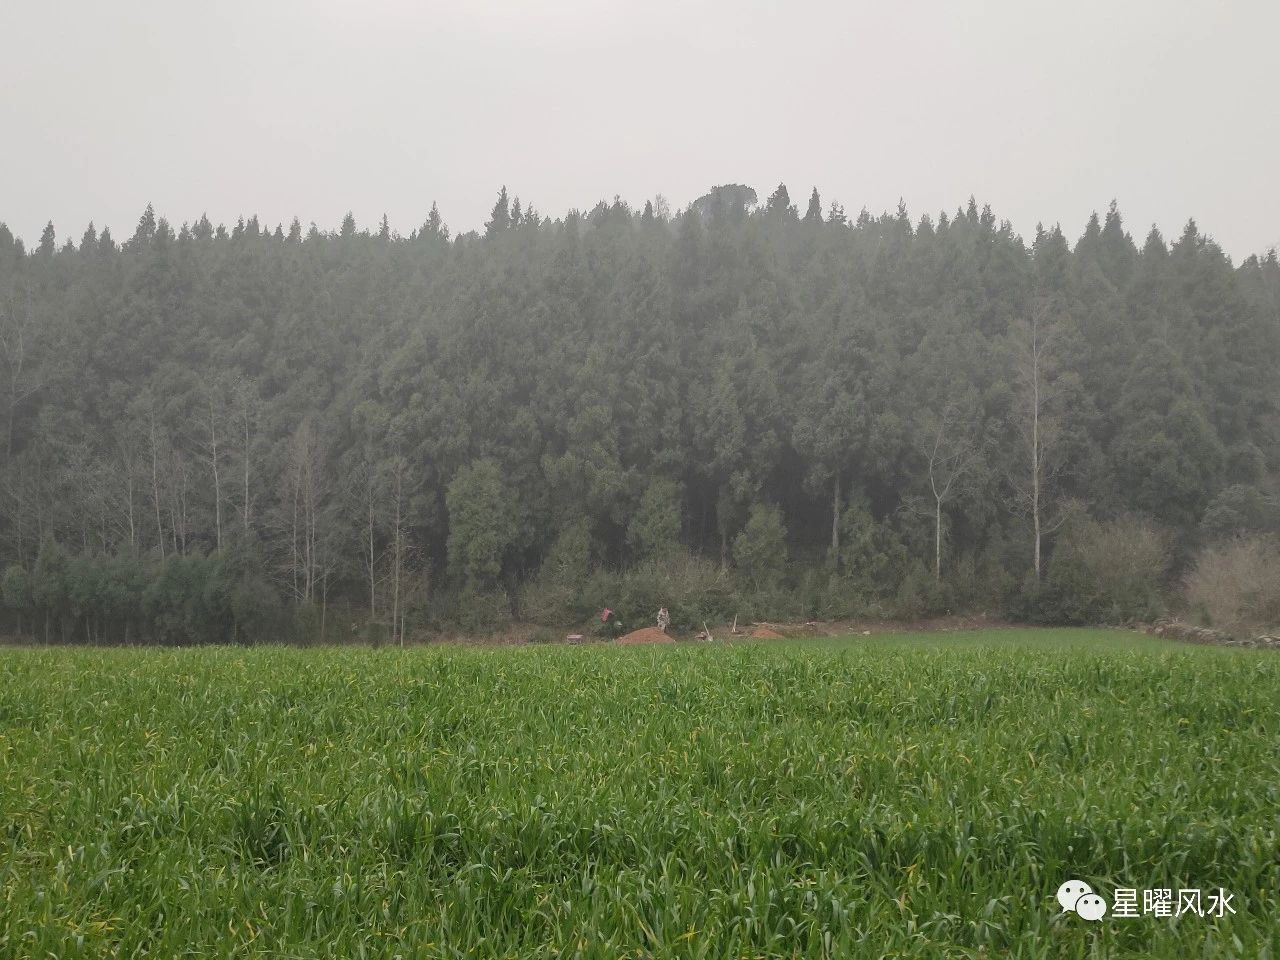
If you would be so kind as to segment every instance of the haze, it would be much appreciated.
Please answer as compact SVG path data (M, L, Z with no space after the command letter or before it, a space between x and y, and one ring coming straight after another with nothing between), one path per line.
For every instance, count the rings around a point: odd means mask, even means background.
M1280 4L1131 3L1038 4L671 2L628 4L562 0L540 3L228 2L200 5L135 2L9 5L0 16L0 131L0 218L31 245L51 218L61 242L93 220L125 239L148 201L176 225L206 212L217 223L255 214L271 225L294 217L333 230L348 209L366 227L385 214L407 235L435 202L455 232L481 227L501 184L551 217L618 195L636 205L660 192L679 208L719 182L749 183L764 197L781 180L800 202L816 184L825 201L878 213L904 200L913 216L954 209L972 194L1029 237L1038 223L1060 221L1070 239L1114 197L1139 242L1153 222L1174 236L1191 216L1237 260L1280 242L1280 194L1272 183L1280 138L1274 101L1274 38L1280 34Z

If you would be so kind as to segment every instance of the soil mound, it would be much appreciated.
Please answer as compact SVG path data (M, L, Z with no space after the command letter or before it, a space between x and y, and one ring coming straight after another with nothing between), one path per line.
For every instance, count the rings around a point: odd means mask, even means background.
M783 635L773 630L766 627L758 627L752 630L751 637L761 639L784 639Z
M674 642L672 637L653 627L636 630L621 637L616 642L622 644L669 643Z

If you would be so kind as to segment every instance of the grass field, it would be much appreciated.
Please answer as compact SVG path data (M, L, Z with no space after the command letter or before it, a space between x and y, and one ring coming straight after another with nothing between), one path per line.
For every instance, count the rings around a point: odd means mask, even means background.
M0 650L0 957L1129 957L1280 957L1280 655L1173 645L1105 630L1012 632L633 648L585 647L370 649ZM1235 916L1087 920L1061 912L1053 895L1063 880L1080 877L1109 897L1113 887L1226 888Z

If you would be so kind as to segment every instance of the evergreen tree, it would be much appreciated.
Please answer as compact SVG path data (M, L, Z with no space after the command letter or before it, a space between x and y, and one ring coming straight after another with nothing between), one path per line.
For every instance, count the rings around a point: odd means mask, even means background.
M814 187L810 196L806 213L803 219L805 223L815 224L822 222L821 203L820 197L816 187Z
M134 248L139 248L150 244L155 236L157 224L156 217L152 205L148 203L140 219L129 245Z
M509 228L511 224L507 189L504 184L492 210L489 221L485 225L485 237L491 237Z
M780 183L775 191L771 194L766 203L765 213L769 216L786 219L795 219L797 214L796 209L790 200L789 194L785 184Z
M54 227L52 221L49 221L42 232L40 242L36 252L41 256L48 257L53 255L56 249L56 237Z

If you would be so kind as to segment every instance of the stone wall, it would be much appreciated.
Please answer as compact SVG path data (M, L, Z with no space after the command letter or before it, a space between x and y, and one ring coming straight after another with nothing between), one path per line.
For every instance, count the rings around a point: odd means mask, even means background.
M1145 632L1154 636L1191 643L1256 648L1269 648L1280 649L1280 636L1264 635L1249 637L1237 637L1224 632L1197 626L1176 620L1161 620L1144 627Z

